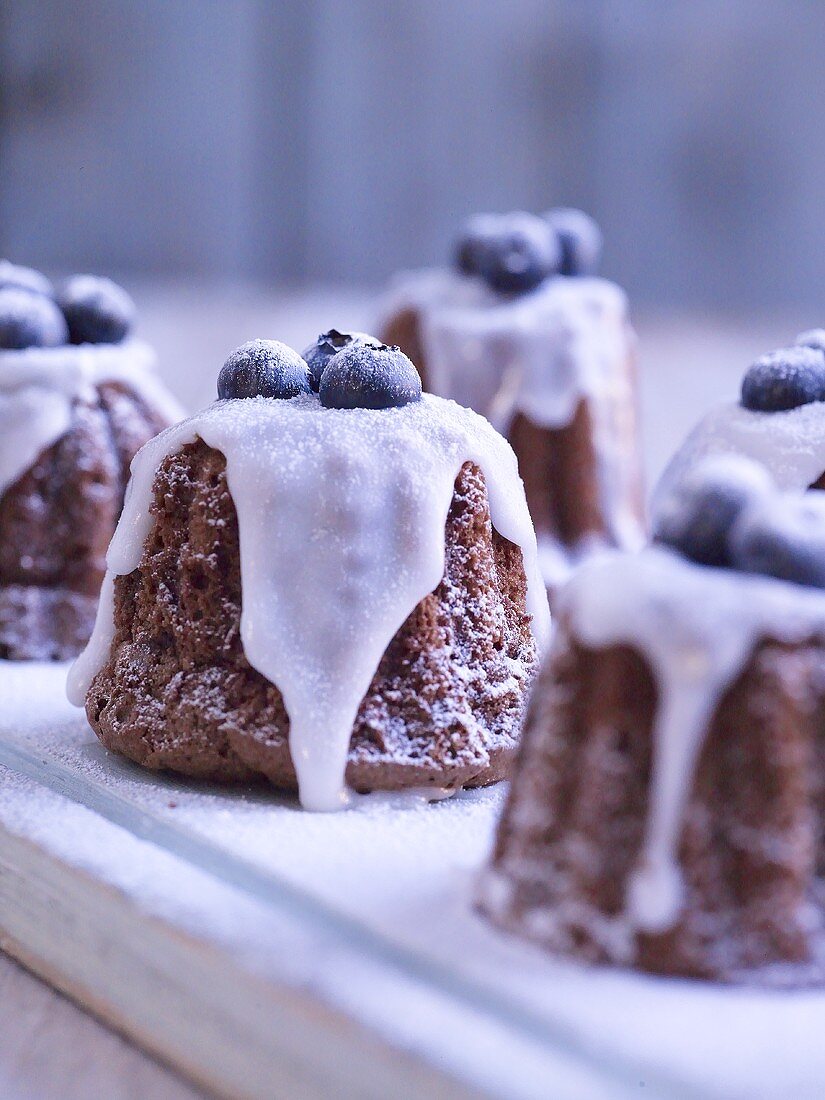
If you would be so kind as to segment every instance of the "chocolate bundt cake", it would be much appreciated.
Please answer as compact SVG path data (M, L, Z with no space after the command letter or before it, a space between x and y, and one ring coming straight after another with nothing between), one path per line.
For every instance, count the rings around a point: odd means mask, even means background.
M357 791L487 784L503 777L515 749L538 650L550 625L534 536L512 450L482 417L451 402L421 394L420 379L406 357L368 337L307 349L311 364L280 343L255 340L232 355L220 374L217 403L152 440L133 462L131 491L108 555L108 571L94 636L70 677L70 698L85 708L92 727L106 746L152 768L223 781L265 777L280 790L298 790L305 808L336 809L345 802L345 785Z
M661 973L731 981L821 983L825 978L825 799L825 499L818 494L783 496L757 487L759 471L748 481L741 465L731 472L727 493L722 469L708 467L708 486L715 486L718 508L704 527L697 516L684 518L680 546L655 546L635 555L612 551L585 564L561 593L554 649L537 682L490 868L481 882L480 907L495 923L561 954ZM701 532L726 544L700 556L726 563L707 567L685 557L701 544ZM713 490L682 502L707 511Z
M556 210L541 218L525 214L475 217L468 223L458 243L454 268L404 273L395 280L384 304L381 338L401 346L420 369L425 389L468 406L488 417L508 438L515 451L537 533L542 570L549 587L557 586L581 554L603 546L639 548L644 530L642 478L636 426L635 343L624 293L614 284L596 276L602 241L595 223L580 211Z
M669 498L678 482L707 457L717 455L739 455L763 464L781 489L792 491L825 488L825 330L811 330L798 336L796 345L772 352L755 361L743 377L739 402L723 402L712 409L694 428L672 459L655 489L652 508L654 520L661 503Z
M0 265L0 659L64 660L78 654L91 634L105 565L105 552L120 513L131 458L157 432L180 417L178 408L154 376L154 355L147 345L129 336L133 313L131 302L115 284L85 276L69 280L57 302L45 277L3 261Z

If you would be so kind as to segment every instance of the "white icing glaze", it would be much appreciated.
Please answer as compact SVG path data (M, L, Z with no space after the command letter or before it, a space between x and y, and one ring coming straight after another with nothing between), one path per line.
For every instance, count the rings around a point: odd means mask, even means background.
M668 929L677 920L682 902L682 881L678 863L678 849L684 814L704 736L721 697L745 666L760 639L767 637L791 643L825 635L825 592L763 577L697 566L662 548L652 547L639 554L605 553L591 560L579 570L559 596L559 606L575 637L590 648L603 648L618 644L630 644L646 657L654 673L660 698L654 726L653 769L649 807L641 858L627 888L627 915L634 926L654 933Z
M590 398L595 450L600 460L599 476L603 516L618 545L631 549L640 548L644 536L629 503L635 492L635 471L626 454L634 445L635 398L628 364L634 353L635 337L629 321L626 295L616 284L600 278L551 277L530 293L512 296L497 295L481 281L444 268L404 273L397 278L383 307L383 326L404 310L414 310L418 316L430 390L481 412L504 434L518 412L539 426L557 430L570 424L582 399ZM589 549L563 547L543 532L539 533L545 582L554 586L567 577L573 560Z
M600 278L551 278L524 295L501 296L479 281L445 269L404 273L397 278L384 309L384 323L406 307L420 314L427 366L433 391L479 411L502 431L518 410L539 426L562 428L570 422L583 395L607 395L623 380L634 340L629 325L626 294L615 284Z
M480 415L428 394L419 402L393 410L324 410L315 395L288 400L257 399L219 402L150 441L135 458L124 511L107 555L108 571L93 637L70 673L69 695L82 706L93 677L108 659L113 637L112 579L137 569L152 522L149 510L155 473L163 459L199 437L225 456L228 483L238 515L243 596L241 636L247 661L280 689L290 721L290 746L304 806L327 811L342 806L346 757L356 713L388 643L418 603L441 583L445 558L444 529L457 474L465 461L474 461L484 472L493 524L500 534L521 547L528 581L528 606L538 647L543 649L550 628L547 601L537 562L536 541L512 450Z
M655 517L662 503L687 473L708 456L730 454L741 455L764 465L782 491L806 491L825 471L825 403L812 403L790 410L778 412L752 411L732 402L721 404L710 411L694 428L671 460L654 491L652 511Z
M85 345L0 351L0 495L32 466L39 456L70 428L72 405L77 401L96 401L95 389L100 383L121 381L128 384L148 406L170 421L180 420L183 412L156 376L154 351L142 341L131 339L117 345Z

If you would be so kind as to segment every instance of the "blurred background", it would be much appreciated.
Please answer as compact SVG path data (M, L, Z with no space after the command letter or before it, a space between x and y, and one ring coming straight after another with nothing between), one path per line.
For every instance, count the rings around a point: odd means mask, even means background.
M628 288L640 331L645 403L668 394L672 411L667 433L649 437L650 461L656 469L704 404L734 386L751 356L825 320L825 147L822 104L825 99L825 6L815 0L613 0L419 0L414 4L375 0L143 0L3 0L0 4L0 254L56 272L80 269L112 274L136 292L147 332L174 367L172 383L190 404L210 397L215 369L229 348L254 334L305 342L321 327L369 324L373 293L396 268L445 260L456 225L469 211L580 205L601 221L606 241L604 271Z

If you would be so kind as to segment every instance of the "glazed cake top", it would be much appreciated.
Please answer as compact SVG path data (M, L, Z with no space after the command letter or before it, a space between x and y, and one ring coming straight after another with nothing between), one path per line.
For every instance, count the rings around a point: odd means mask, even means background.
M653 501L653 513L659 510L661 503L695 466L710 456L737 455L757 461L767 469L780 488L789 491L805 491L820 478L825 470L825 406L820 402L810 403L791 409L776 411L751 410L738 403L726 402L711 410L692 430L667 467L655 490Z
M171 421L179 419L184 413L159 380L155 371L156 356L148 344L130 337L119 344L87 344L0 350L0 495L31 467L40 455L58 440L71 426L73 405L78 401L96 402L96 387L105 382L122 383Z
M544 647L550 627L547 600L537 562L536 542L513 451L484 418L452 402L428 395L397 408L327 408L313 392L286 399L271 396L219 401L150 441L135 458L124 512L108 552L108 569L94 635L70 674L70 698L81 706L93 678L109 657L113 636L113 581L137 568L152 521L150 510L155 473L164 458L199 438L225 456L227 481L238 517L243 592L241 637L248 662L281 690L290 720L290 746L303 805L313 809L337 809L345 800L344 775L351 731L361 701L389 642L417 604L442 582L445 559L444 531L457 474L466 461L477 463L485 476L493 526L521 549L528 582L528 608L537 645Z
M398 274L383 306L384 323L407 309L418 313L431 390L485 414L502 431L517 412L522 412L537 424L555 429L569 424L582 397L609 394L622 381L636 341L629 323L626 294L614 283L598 277L554 275L525 293L510 296L497 293L479 279L445 268Z
M96 387L105 382L122 383L166 419L173 421L181 417L182 411L154 376L155 356L149 347L131 336L136 316L135 304L125 290L107 278L75 274L56 289L43 273L0 259L0 496L30 468L39 456L70 430L73 406L78 402L97 403Z
M794 345L771 352L755 360L742 379L740 401L722 403L709 411L690 433L667 467L654 493L653 510L655 516L662 504L691 471L711 456L733 455L756 461L766 468L780 489L799 492L807 490L825 474L825 432L822 425L825 412L825 331L819 329L800 334Z

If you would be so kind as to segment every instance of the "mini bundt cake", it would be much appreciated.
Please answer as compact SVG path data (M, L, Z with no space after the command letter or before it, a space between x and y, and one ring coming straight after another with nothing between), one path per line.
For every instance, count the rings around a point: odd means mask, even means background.
M148 439L178 418L180 411L154 375L154 354L148 346L129 335L135 309L123 290L106 280L83 276L70 279L56 301L50 283L39 273L0 261L0 659L64 660L77 655L91 635L105 564L105 551L119 517L131 458Z
M672 459L655 489L652 508L654 521L661 501L667 500L680 480L708 456L730 454L746 457L764 465L780 488L789 491L825 488L825 330L812 330L799 335L794 346L777 350L756 360L743 377L739 402L723 402L714 408L696 425Z
M762 482L762 471L741 461L705 466L706 482L681 495L682 517L671 507L670 543L635 553L608 552L583 565L560 594L554 648L537 681L491 865L481 881L479 906L498 925L564 955L667 974L731 981L801 984L825 981L825 918L823 817L825 806L825 499L818 494L781 496Z
M538 539L542 570L551 589L565 578L573 561L599 546L637 548L643 542L644 508L637 426L634 334L629 321L626 296L618 286L597 276L602 240L594 221L580 211L556 209L541 217L520 213L501 216L483 215L470 220L459 239L453 268L404 273L397 277L382 308L381 338L401 346L419 368L425 389L477 410L507 436L516 453Z
M106 746L146 766L227 782L262 775L281 790L298 790L304 807L328 811L346 802L345 785L357 791L487 784L503 777L513 756L537 656L550 624L546 596L538 568L535 538L512 450L483 418L446 400L424 395L415 369L399 350L358 335L331 348L321 340L302 357L275 341L252 341L231 355L220 374L217 403L149 442L133 462L131 489L108 555L108 570L95 634L70 676L70 694Z

